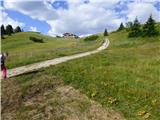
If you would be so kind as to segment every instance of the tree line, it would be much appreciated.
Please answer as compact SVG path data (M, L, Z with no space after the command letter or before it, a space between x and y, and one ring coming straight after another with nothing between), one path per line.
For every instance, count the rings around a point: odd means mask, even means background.
M122 22L117 30L118 31L124 30L124 28L127 32L128 30L128 37L141 37L139 36L143 37L147 37L146 36L150 37L155 36L159 34L159 32L156 28L156 23L154 19L153 20L152 15L150 15L150 16L144 25L140 24L140 23L137 17L135 19L133 22L129 22L125 24L127 25L125 27ZM105 28L104 35L104 36L108 36L107 28L106 30Z
M1 28L1 36L2 40L4 37L3 36L5 35L9 35L9 36L14 33L22 32L23 31L18 25L14 30L12 26L13 25L8 25L5 27L2 23Z

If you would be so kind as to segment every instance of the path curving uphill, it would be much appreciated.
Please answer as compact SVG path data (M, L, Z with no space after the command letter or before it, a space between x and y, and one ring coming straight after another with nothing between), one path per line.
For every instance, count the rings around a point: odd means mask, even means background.
M8 78L11 77L23 74L29 72L40 69L41 68L47 67L51 65L54 65L64 62L75 59L87 56L93 54L97 53L105 49L109 46L109 40L106 38L104 41L104 42L100 47L95 50L86 52L73 55L63 57L57 58L50 60L48 60L32 64L28 65L15 68L11 69L9 69L7 74Z

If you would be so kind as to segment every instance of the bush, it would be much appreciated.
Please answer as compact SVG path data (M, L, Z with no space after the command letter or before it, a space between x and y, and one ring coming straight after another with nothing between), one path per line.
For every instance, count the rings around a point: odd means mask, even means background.
M28 38L34 42L43 43L44 43L43 39L38 38L34 37L30 37Z
M91 35L93 36L89 36L84 39L84 41L92 41L97 40L99 36L97 35Z

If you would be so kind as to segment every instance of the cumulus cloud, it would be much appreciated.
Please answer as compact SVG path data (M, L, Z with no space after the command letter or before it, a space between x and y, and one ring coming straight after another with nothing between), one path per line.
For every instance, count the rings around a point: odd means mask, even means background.
M69 4L69 9L67 10L58 10L57 13L62 16L57 20L53 21L46 21L53 27L51 27L52 29L48 32L51 36L54 33L58 34L66 32L70 32L81 35L86 34L94 33L103 31L106 27L110 31L116 28L117 28L122 21L124 21L124 19L117 17L116 12L112 10L104 8L102 3L100 8L100 6L94 3L97 3L93 1L88 4L85 4L81 1L77 1Z
M36 27L30 26L30 30L28 31L38 32L38 29Z
M49 3L49 2L44 0L44 1L37 0L33 1L27 0L21 1L23 0L15 0L17 1L11 0L5 0L4 2L4 6L6 9L15 10L31 17L34 19L36 19L44 21L49 20L53 20L57 18L59 16L55 13L57 12L53 9L52 8Z
M133 21L135 18L136 16L140 21L140 22L144 23L152 13L153 18L158 21L160 21L160 11L157 10L154 6L154 4L148 3L131 3L129 4L128 5L127 16L129 21Z
M7 13L5 12L3 12L1 11L0 23L6 26L9 24L12 25L13 28L17 28L15 27L19 26L23 28L25 25L24 23L20 22L9 17Z
M138 17L141 22L147 21L146 20L151 13L152 13L153 17L158 21L160 21L159 12L155 7L154 4L159 0L138 0L135 2L128 0L73 0L64 0L68 3L68 8L66 9L60 8L62 9L55 9L53 6L54 2L59 0L34 0L36 1L25 0L23 1L19 0L15 2L12 0L5 0L4 5L6 9L16 10L17 11L29 16L34 19L41 20L46 22L50 25L51 29L48 32L49 35L62 34L65 32L69 32L80 35L90 34L94 33L101 32L106 28L110 31L117 29L117 28L121 22L132 21L134 20L136 16ZM120 11L116 11L115 8L117 6L122 6L123 4L123 7L119 7ZM125 7L125 9L122 8ZM87 2L84 1L89 1Z
M119 2L121 1L119 0L90 0L90 4L94 5L94 6L106 8L106 9L113 8L113 6Z

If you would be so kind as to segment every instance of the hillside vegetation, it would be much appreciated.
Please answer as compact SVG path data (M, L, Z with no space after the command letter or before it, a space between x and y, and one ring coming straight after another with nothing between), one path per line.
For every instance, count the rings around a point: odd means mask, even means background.
M54 67L50 67L50 70L48 70L47 74L51 73L55 75L60 79L63 79L66 84L69 84L80 90L85 94L91 98L101 103L105 107L110 107L122 113L127 119L132 120L139 120L148 118L152 120L156 120L160 119L160 111L159 113L160 105L160 72L160 36L152 37L147 37L127 38L128 34L125 30L123 31L111 33L109 37L110 43L109 49L102 52L98 54L77 60L66 63L61 64Z
M102 36L97 39L98 40L92 41L84 41L83 38L78 39L70 38L56 38L47 36L34 32L19 32L21 33L17 33L13 34L10 36L5 35L4 38L6 39L2 39L2 52L8 52L9 54L9 56L7 60L7 68L11 68L20 66L37 62L41 61L55 58L59 57L73 54L87 51L92 50L100 46L102 42Z
M128 38L128 33L124 30L116 32L109 34L110 45L108 49L100 53L68 62L42 69L38 71L33 72L12 78L7 79L6 81L2 81L2 117L8 116L19 119L19 120L32 118L37 119L43 118L49 112L45 112L48 107L52 108L50 112L52 116L52 119L58 120L59 119L65 119L65 112L68 116L69 113L62 110L66 110L62 107L67 104L67 105L71 106L76 103L74 100L63 102L58 101L59 98L56 92L52 92L60 85L70 85L77 89L82 93L86 95L90 98L102 104L104 108L109 108L119 112L124 117L129 120L141 120L145 119L154 120L159 120L160 118L160 76L160 36L150 37L144 37ZM83 101L80 106L74 106L74 108L82 112L82 113L88 109L89 104ZM160 25L158 24L157 26L160 31ZM74 110L70 109L70 111L74 112Z

